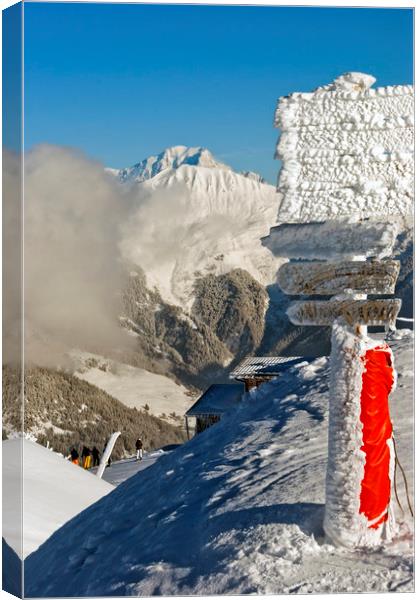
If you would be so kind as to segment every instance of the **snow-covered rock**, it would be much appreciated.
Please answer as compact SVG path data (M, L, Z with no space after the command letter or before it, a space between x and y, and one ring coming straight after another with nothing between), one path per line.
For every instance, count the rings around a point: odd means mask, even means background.
M36 596L172 595L255 594L326 592L413 591L411 520L394 506L400 530L392 543L374 553L350 552L326 543L322 528L324 510L327 451L328 395L328 358L297 364L284 376L259 388L219 423L123 483L115 490L61 529L26 561L26 594ZM399 458L407 473L411 494L413 477L412 444L413 411L412 392L412 332L396 331L388 341L395 354L399 383L390 401ZM398 489L401 502L406 510L404 487L399 477Z

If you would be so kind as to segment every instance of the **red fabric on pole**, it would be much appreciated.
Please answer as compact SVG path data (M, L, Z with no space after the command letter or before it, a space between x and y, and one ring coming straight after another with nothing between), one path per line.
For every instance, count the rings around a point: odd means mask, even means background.
M390 461L390 449L387 442L392 437L392 425L389 414L388 397L393 385L394 377L390 349L386 346L368 350L361 359L366 367L362 377L361 408L360 418L363 426L363 444L361 448L366 456L363 479L361 484L360 505L360 513L366 516L370 523L369 527L376 528L388 518L387 509L390 501L391 483L389 475Z

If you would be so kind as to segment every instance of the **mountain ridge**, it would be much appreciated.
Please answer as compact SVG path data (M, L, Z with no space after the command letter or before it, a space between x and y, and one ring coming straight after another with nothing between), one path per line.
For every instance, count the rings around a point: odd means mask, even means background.
M142 183L154 177L163 171L169 169L176 169L184 165L199 167L214 168L234 172L244 177L255 181L259 183L270 185L259 173L247 170L238 172L228 165L216 159L208 149L203 147L191 147L179 145L169 147L165 149L157 155L152 155L131 166L122 168L105 168L106 172L115 177L122 183Z
M125 183L130 182L141 183L154 177L168 168L175 169L183 165L202 166L210 168L215 168L231 170L229 166L215 159L210 151L203 147L190 147L179 145L166 148L158 154L149 156L129 167L118 169L107 168L106 170L117 177L121 182Z

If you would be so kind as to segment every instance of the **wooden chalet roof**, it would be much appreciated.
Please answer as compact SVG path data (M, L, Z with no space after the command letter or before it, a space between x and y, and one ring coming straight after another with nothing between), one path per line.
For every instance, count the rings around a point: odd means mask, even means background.
M246 357L230 374L230 378L239 379L254 378L272 376L277 376L287 369L289 367L305 360L305 357L277 357L271 356L269 357Z
M212 384L207 390L185 414L188 417L204 415L222 415L238 403L239 403L245 390L244 386L241 382L237 384Z

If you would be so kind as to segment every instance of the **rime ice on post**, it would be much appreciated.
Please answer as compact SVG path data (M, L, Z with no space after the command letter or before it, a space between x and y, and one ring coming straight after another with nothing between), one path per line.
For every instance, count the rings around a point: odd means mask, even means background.
M396 382L392 353L387 344L368 338L367 326L393 327L401 305L399 300L377 297L393 294L399 270L398 262L390 259L400 224L412 218L414 166L413 161L413 86L392 86L373 89L374 77L360 73L346 73L328 85L309 93L295 93L279 99L274 125L281 130L276 156L283 161L278 183L280 206L277 225L262 242L276 255L292 259L278 272L278 284L285 293L332 296L329 300L306 300L293 303L288 311L289 318L295 325L332 325L331 377L330 383L328 461L326 480L325 532L333 542L353 548L378 545L392 536L391 494L394 462L391 424L387 399Z

